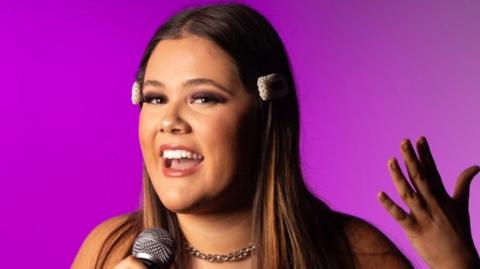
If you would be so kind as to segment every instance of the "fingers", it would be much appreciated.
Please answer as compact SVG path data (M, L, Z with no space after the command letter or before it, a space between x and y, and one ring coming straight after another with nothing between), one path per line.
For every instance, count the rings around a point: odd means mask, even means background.
M472 167L465 169L458 177L456 183L455 190L453 195L453 199L463 208L468 211L468 206L469 192L470 184L474 177L480 170L480 166L472 166Z
M427 141L425 137L421 136L417 141L416 146L420 161L423 166L428 178L429 185L432 189L433 194L439 201L443 201L449 197L447 192L441 180L441 178L437 168Z
M410 179L412 184L415 188L425 200L428 203L436 202L433 197L430 188L424 169L422 165L418 159L412 146L408 139L404 139L401 143L401 152L404 159Z
M394 219L405 229L413 229L415 222L414 217L410 216L389 197L386 193L382 192L380 192L377 198L381 204Z
M129 256L123 260L114 267L113 269L147 269L147 267L139 261L139 260L132 256Z
M413 215L420 220L429 216L429 214L424 208L424 202L421 196L416 193L407 181L397 162L395 158L389 160L388 165L390 174L392 178L395 187L397 191L401 198L411 210Z

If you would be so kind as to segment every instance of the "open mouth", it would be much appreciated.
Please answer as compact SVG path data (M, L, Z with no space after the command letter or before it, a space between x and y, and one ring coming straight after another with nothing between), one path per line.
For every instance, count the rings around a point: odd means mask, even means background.
M166 168L176 170L189 170L194 168L200 164L204 159L202 155L188 151L182 150L164 150L162 153L162 157L164 160L164 164Z

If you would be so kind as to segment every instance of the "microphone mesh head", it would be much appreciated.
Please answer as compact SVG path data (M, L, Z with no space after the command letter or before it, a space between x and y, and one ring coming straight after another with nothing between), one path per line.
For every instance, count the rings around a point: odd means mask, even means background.
M139 234L136 239L133 246L132 253L133 256L139 258L146 259L158 265L165 265L171 263L173 260L175 252L175 243L172 237L166 230L159 228L149 228L151 229L146 229Z

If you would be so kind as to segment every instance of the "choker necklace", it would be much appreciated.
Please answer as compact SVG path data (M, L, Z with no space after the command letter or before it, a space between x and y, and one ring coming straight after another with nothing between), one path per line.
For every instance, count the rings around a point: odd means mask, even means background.
M255 250L255 244L250 243L248 247L243 248L237 251L232 252L228 254L205 254L199 251L192 246L185 240L185 250L191 255L198 258L206 260L210 262L217 262L222 263L220 262L238 261L242 260L250 256L253 250Z

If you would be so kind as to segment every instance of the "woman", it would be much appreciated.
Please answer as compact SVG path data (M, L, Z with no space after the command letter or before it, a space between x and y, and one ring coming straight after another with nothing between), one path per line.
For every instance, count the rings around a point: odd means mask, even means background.
M162 227L170 232L177 242L176 259L173 268L412 268L411 264L381 232L361 219L334 211L310 192L304 183L299 161L299 115L295 85L286 52L279 36L265 18L247 6L238 4L220 4L185 10L175 15L159 28L148 45L138 71L132 100L140 105L139 138L144 161L143 186L143 207L139 211L110 219L98 225L85 240L73 264L73 268L147 268L130 256L132 244L137 234L149 227ZM405 213L382 192L378 200L402 226L414 246L432 268L473 268L479 260L471 237L467 212L468 184L479 169L473 166L462 173L454 201L444 190L425 140L421 138L417 145L419 161L407 139L402 142L402 152L415 189L411 189L397 165L391 171L397 190L411 210L410 214ZM245 248L249 256L234 262L214 262L189 255L192 248L206 254L226 254Z

